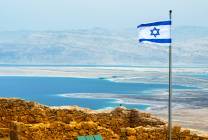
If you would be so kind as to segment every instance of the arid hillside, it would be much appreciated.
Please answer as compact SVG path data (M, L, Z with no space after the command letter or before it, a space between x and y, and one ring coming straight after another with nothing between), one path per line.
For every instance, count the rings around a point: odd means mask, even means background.
M120 107L114 110L104 111L94 111L73 106L65 107L49 107L38 104L34 102L30 102L19 99L1 98L0 101L0 139L10 138L12 140L74 140L77 136L84 135L88 135L101 134L105 140L166 140L168 136L167 135L167 127L166 123L153 115L135 110L130 110ZM204 140L208 139L208 137L204 136L199 136L193 133L187 129L183 129L179 126L175 126L173 129L173 135L174 139L179 140Z

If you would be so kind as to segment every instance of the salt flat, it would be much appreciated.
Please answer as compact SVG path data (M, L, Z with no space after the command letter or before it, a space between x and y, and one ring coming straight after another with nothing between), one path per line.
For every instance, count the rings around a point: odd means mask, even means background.
M173 84L188 87L188 89L173 89L173 118L175 123L180 123L184 127L196 128L201 130L208 131L208 118L207 120L208 112L208 76L208 68L173 68ZM95 78L107 80L114 82L137 83L163 83L167 84L168 80L168 68L162 68L128 67L51 67L15 67L0 67L0 76L20 76L55 77L64 77L87 78ZM97 99L99 98L116 99L115 102L125 105L128 104L146 104L151 106L145 111L153 113L167 120L167 109L168 89L162 89L160 90L146 91L141 95L134 93L134 95L126 94L118 95L120 94L101 94L97 95L89 93L76 94L76 93L73 94L61 93L68 97L72 96L78 98L93 98ZM197 119L200 115L201 120ZM153 93L150 97L149 93Z

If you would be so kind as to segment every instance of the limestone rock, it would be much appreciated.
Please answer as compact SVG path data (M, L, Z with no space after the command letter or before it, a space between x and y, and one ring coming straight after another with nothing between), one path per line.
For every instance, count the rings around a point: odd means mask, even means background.
M130 110L122 107L119 107L115 109L110 111L98 112L74 106L72 107L49 107L45 106L32 102L28 102L20 99L8 98L0 98L0 138L9 136L13 140L73 140L79 135L90 135L101 134L105 140L150 140L148 139L157 140L167 140L167 128L166 123L148 113L146 113L133 109ZM190 132L190 130L182 130L180 126L174 126L173 129L173 135L174 139L189 140L187 139L196 140L204 140L208 138L203 136L199 136Z

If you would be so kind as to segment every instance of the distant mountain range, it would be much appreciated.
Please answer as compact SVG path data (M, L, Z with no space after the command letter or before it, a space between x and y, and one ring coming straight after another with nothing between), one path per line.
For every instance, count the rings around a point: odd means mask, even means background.
M95 28L91 29L84 29L65 31L0 31L0 64L12 64L17 65L21 64L28 65L114 65L137 66L167 66L168 60L168 47L166 47L151 45L139 46L137 39L137 29L110 30L99 28ZM185 27L178 27L173 29L173 66L208 66L208 28L202 27Z

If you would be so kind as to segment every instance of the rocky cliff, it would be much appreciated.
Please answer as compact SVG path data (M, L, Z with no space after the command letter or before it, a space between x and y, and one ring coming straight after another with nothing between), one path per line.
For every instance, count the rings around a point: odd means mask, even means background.
M94 111L77 107L49 107L38 104L34 102L30 102L19 99L4 98L0 98L0 138L9 137L13 140L73 140L79 135L86 135L101 134L105 140L146 140L150 139L155 140L166 140L168 136L167 135L167 128L166 123L158 118L153 116L150 114L138 111L139 110L130 110L120 107L110 111ZM190 132L191 130L183 129L179 126L175 126L173 129L173 135L174 139L187 140L191 139L196 140L204 140L208 139L208 137L199 136Z

